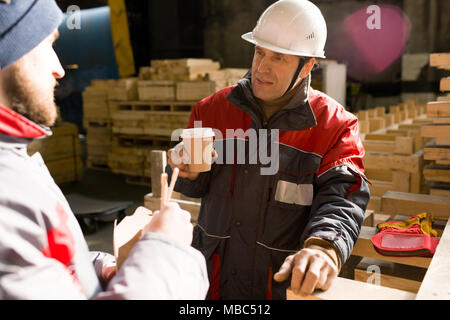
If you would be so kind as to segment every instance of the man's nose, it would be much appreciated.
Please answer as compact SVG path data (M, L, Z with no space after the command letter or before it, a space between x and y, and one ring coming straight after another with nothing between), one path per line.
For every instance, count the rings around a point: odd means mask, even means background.
M262 73L264 73L270 71L271 67L270 68L270 63L266 57L265 57L260 60L260 61L257 68L257 72Z
M54 54L54 60L53 75L55 78L56 79L60 79L64 77L65 75L65 71L61 64L59 59L55 52Z

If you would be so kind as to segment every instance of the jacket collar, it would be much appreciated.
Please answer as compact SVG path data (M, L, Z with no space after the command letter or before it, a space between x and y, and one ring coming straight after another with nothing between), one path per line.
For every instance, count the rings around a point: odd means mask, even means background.
M253 94L251 84L251 73L249 72L244 78L240 80L235 88L228 95L227 100L250 115L257 128L278 129L288 131L293 131L306 129L317 125L315 117L308 100L310 89L311 75L304 79L296 93L290 101L280 110L275 113L270 119L266 119L263 110L259 105Z
M46 127L40 126L27 118L16 112L0 104L0 134L20 138L26 138L30 139L37 138L44 138L47 136L51 135L51 130Z

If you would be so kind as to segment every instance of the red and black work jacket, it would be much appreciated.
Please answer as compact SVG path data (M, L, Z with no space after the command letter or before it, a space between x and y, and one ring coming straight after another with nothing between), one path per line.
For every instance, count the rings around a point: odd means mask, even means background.
M195 228L193 245L203 253L207 261L211 286L209 295L210 299L283 299L290 281L279 283L271 280L287 256L297 252L303 248L304 241L310 237L319 237L332 243L338 251L342 264L347 260L359 235L369 197L369 188L364 176L363 160L364 150L359 137L358 119L337 102L323 93L309 88L309 81L303 90L299 90L288 104L268 119L254 98L251 88L251 81L248 77L239 81L237 85L226 88L199 102L191 114L188 127L194 127L194 121L202 121L202 126L220 130L225 141L215 140L215 146L221 159L230 158L242 158L239 153L244 143L246 163L238 162L214 163L210 172L203 173L194 181L179 179L174 189L189 197L202 198L198 224ZM278 169L274 174L266 175L261 174L261 168L268 168L267 162L249 163L253 152L267 151L274 152L274 143L278 144L279 150ZM250 137L226 136L227 129L246 131L253 128L257 133L262 129L268 130L267 136L258 136L258 150L249 144ZM270 133L272 129L279 129L278 139L274 139ZM169 165L166 170L172 176Z

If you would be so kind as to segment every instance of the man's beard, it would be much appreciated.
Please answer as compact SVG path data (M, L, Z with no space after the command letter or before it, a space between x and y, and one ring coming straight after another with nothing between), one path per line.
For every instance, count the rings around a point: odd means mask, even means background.
M10 105L8 107L36 123L45 126L52 126L55 122L57 115L57 108L54 99L54 86L44 83L40 83L38 79L32 79L25 67L19 61L9 67L8 76L5 80L4 87Z

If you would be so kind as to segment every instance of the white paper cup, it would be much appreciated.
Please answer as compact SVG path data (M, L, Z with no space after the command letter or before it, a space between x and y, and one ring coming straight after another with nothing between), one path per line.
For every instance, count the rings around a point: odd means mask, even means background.
M187 153L182 156L186 159L186 164L188 164L189 170L191 172L206 172L211 170L213 151L213 143L214 133L211 128L195 128L183 130L181 137L183 140L184 146L183 153Z

